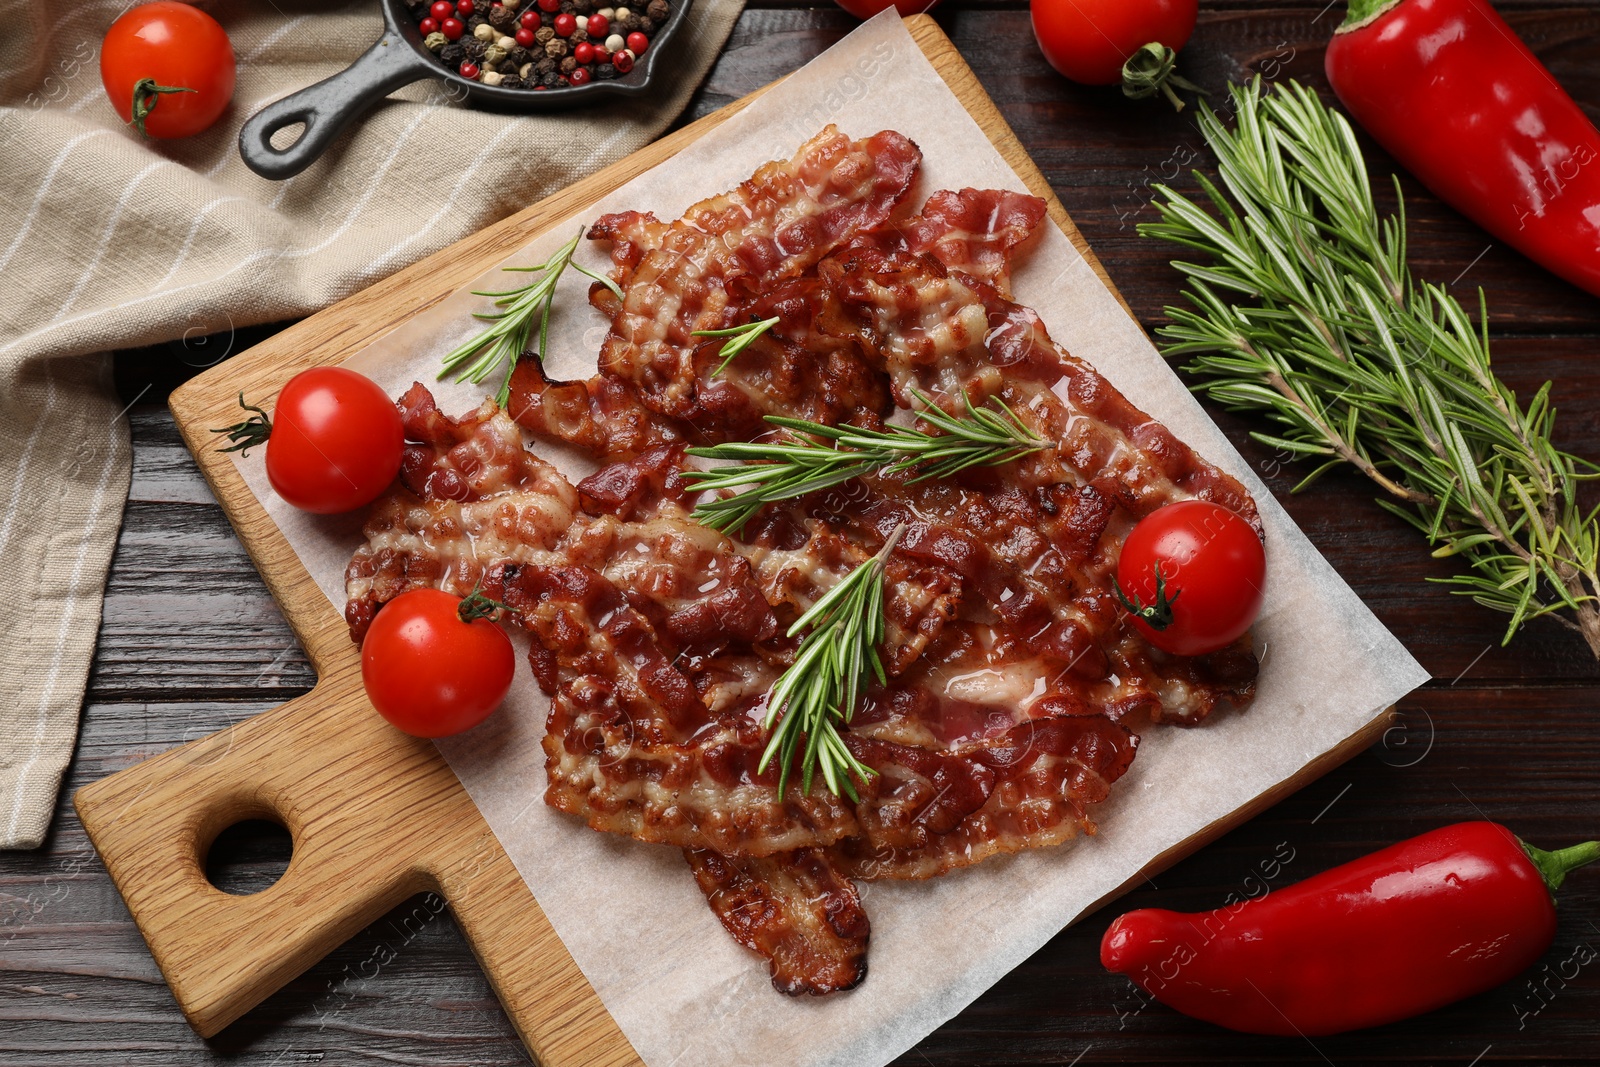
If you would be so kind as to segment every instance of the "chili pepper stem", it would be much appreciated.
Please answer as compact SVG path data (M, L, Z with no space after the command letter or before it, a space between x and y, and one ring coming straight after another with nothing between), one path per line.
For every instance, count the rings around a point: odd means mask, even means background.
M1600 859L1600 841L1590 841L1558 850L1541 850L1518 838L1518 841L1552 893L1560 889L1567 874L1576 869Z
M1381 17L1399 4L1402 0L1350 0L1345 19L1335 32L1344 32L1360 28Z

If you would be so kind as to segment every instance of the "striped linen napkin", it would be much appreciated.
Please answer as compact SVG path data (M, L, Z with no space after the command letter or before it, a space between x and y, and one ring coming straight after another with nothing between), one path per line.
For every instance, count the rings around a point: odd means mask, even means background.
M234 103L213 128L187 141L146 142L119 122L99 83L98 42L127 4L120 0L65 4L0 1L0 195L0 566L0 848L32 848L42 843L74 742L107 571L129 483L130 452L126 414L111 385L109 351L303 315L318 310L651 142L679 115L731 32L744 0L697 0L671 45L676 61L657 70L659 93L552 115L508 116L468 110L449 101L440 82L424 81L398 91L344 134L316 164L289 181L270 182L245 169L234 146L241 123L262 106L346 67L382 33L375 3L329 4L324 0L226 0L205 6L229 32L239 63Z

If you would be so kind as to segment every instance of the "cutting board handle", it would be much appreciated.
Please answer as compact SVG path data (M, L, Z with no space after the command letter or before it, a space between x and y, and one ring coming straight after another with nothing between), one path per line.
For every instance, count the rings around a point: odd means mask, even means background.
M429 743L404 736L371 714L339 716L354 701L366 703L347 678L334 677L298 699L80 790L74 799L82 821L152 949L185 1015L202 1036L215 1033L408 896L440 886L426 839L408 832L428 817L429 799L460 791ZM225 893L211 885L204 872L206 854L219 833L240 821L259 818L285 825L295 843L288 868L273 886L248 896ZM388 802L403 772L394 759L435 769L420 776L435 789L404 787L410 803L400 806ZM330 730L329 716L347 720Z
M83 822L189 1022L203 1036L212 1036L412 894L431 890L443 896L525 1043L544 1067L642 1067L636 1054L572 959L468 794L431 742L407 736L385 723L366 701L354 648L320 641L323 677L312 693L80 789L73 800ZM293 837L293 853L286 871L272 887L250 895L231 895L212 886L204 874L206 853L223 829L252 817L281 822Z

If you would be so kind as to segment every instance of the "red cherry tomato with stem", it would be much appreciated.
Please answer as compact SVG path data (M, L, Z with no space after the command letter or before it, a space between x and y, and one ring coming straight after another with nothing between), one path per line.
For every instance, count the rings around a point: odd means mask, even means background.
M515 653L509 638L489 616L502 607L478 593L464 599L436 589L415 589L388 602L374 617L362 646L362 675L365 689L376 710L394 726L414 736L433 738L455 734L476 726L501 704L510 688L515 668Z
M187 137L209 128L229 105L235 87L236 69L234 52L224 29L210 15L176 0L158 0L127 11L112 24L102 43L100 67L104 88L118 115L148 137L166 139Z
M405 434L397 407L374 382L359 373L339 367L317 367L296 375L282 388L271 416L240 398L241 407L256 414L245 421L215 432L226 434L230 443L223 451L242 451L264 443L266 472L274 489L285 501L302 510L325 514L349 511L371 502L392 484L401 464Z
M1176 53L1192 35L1197 15L1197 0L1030 0L1032 27L1042 52L1053 68L1073 81L1089 85L1110 85L1124 82L1124 64L1147 44ZM1164 71L1152 56L1152 73L1143 81L1147 91L1128 93L1148 97L1159 90L1181 107L1167 83L1191 90L1195 87L1172 74L1168 55Z
M1260 538L1248 522L1233 511L1208 501L1190 500L1162 506L1139 521L1127 537L1117 564L1117 591L1129 613L1129 621L1152 645L1177 655L1194 656L1216 651L1231 644L1248 630L1261 608L1265 578L1265 553Z

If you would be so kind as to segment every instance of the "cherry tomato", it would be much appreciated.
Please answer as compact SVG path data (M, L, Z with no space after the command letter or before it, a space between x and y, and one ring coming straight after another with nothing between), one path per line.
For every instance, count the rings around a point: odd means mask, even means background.
M939 0L835 0L840 7L860 19L867 19L890 7L895 7L902 16L909 16L929 11L937 4Z
M476 595L465 600L436 589L416 589L403 594L386 604L374 617L362 646L362 677L367 694L377 711L398 729L418 737L442 737L461 732L481 723L504 699L514 678L515 652L507 635L492 621L476 612L495 608L492 602Z
M1134 627L1156 647L1178 655L1200 655L1226 647L1246 632L1260 611L1265 577L1265 556L1261 540L1247 521L1227 508L1209 502L1189 500L1163 506L1142 519L1128 535L1117 565L1117 585Z
M1197 17L1197 0L1030 0L1032 26L1041 49L1052 68L1076 82L1092 85L1110 85L1122 82L1122 66L1129 56L1147 43L1159 43L1179 51L1191 36Z
M178 138L193 135L210 127L226 109L234 91L236 72L234 52L225 31L210 15L176 0L157 0L127 11L110 26L101 49L101 78L110 101L124 122L131 122L151 138Z
M393 482L401 464L405 435L398 409L375 383L358 373L339 367L318 367L297 374L283 387L272 415L240 399L241 406L255 414L244 422L214 432L226 434L230 445L222 450L247 453L250 447L266 444L265 468L274 490L287 502L306 511L328 514L352 510L371 502Z

